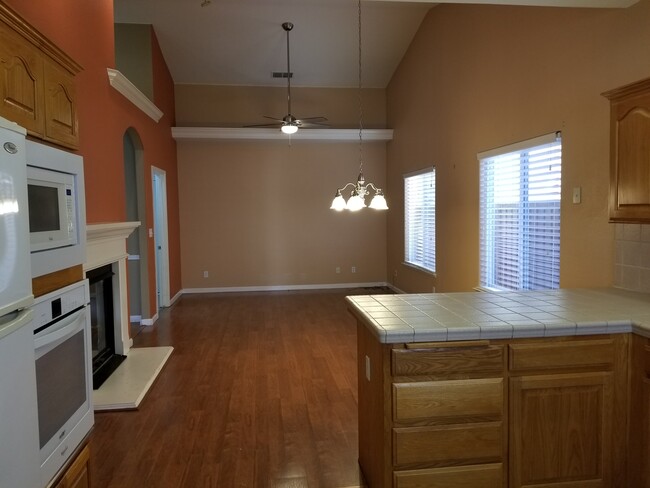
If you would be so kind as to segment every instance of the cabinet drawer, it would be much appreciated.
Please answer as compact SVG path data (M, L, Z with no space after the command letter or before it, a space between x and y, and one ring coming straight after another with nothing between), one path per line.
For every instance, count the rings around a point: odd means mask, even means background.
M502 461L502 422L487 422L461 425L449 425L426 427L398 428L393 429L393 457L394 465L399 466L418 463L457 464L461 463L498 461Z
M435 375L474 373L501 373L503 369L503 346L490 345L486 342L447 343L410 344L407 349L392 349L392 373L396 376Z
M399 383L393 384L393 418L396 422L403 421L437 418L462 417L476 418L481 417L492 417L501 418L503 411L503 378L488 378L486 379L477 379Z
M495 488L503 485L503 468L501 463L452 467L395 472L394 477L394 484L395 488Z
M613 340L609 339L601 340L575 341L546 343L514 344L509 345L509 367L511 371L528 371L540 369L563 369L581 367L600 367L609 368L613 366L615 358L615 349Z

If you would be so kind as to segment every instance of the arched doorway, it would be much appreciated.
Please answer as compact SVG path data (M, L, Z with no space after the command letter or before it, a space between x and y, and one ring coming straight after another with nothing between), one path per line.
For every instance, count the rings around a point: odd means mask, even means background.
M138 221L142 224L127 238L127 252L129 256L127 264L129 300L129 314L131 323L146 325L152 321L148 317L150 311L148 273L148 252L145 190L143 146L136 130L130 127L125 133L123 138L126 211L127 221Z

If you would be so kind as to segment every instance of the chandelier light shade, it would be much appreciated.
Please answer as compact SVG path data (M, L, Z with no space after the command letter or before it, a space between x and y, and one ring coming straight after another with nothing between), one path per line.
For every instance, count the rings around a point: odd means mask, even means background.
M359 174L356 183L347 183L342 187L337 189L330 208L337 211L349 210L355 212L367 207L365 199L373 191L374 195L368 207L377 210L387 210L388 206L382 190L372 183L366 183L363 173L363 153L362 148L363 114L361 101L362 87L362 68L361 61L362 57L361 26L361 0L358 0L357 4L358 8L358 93L359 115ZM342 193L352 186L349 199L346 201Z

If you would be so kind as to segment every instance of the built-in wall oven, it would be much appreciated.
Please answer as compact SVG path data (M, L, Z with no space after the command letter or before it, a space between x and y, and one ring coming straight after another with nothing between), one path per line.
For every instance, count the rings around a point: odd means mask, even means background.
M84 280L36 299L34 310L34 338L36 362L36 376L42 487L46 485L57 473L89 432L93 424L91 359L90 354L90 319L88 281Z

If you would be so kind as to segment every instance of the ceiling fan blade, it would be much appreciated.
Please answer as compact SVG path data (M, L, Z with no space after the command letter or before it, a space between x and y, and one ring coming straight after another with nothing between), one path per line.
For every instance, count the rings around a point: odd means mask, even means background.
M330 127L329 124L320 123L314 122L305 122L300 124L299 125L300 128L307 128L311 127L315 128L324 127Z
M284 120L280 118L273 117L267 116L263 116L263 118L267 118L268 119L273 120L279 123L284 123Z
M245 128L257 128L270 127L274 127L281 128L283 124L280 122L276 123L262 124L254 124L246 125L242 126Z
M320 122L326 122L329 120L325 117L321 116L317 117L311 117L301 118L297 120L302 121L315 122L313 123Z

